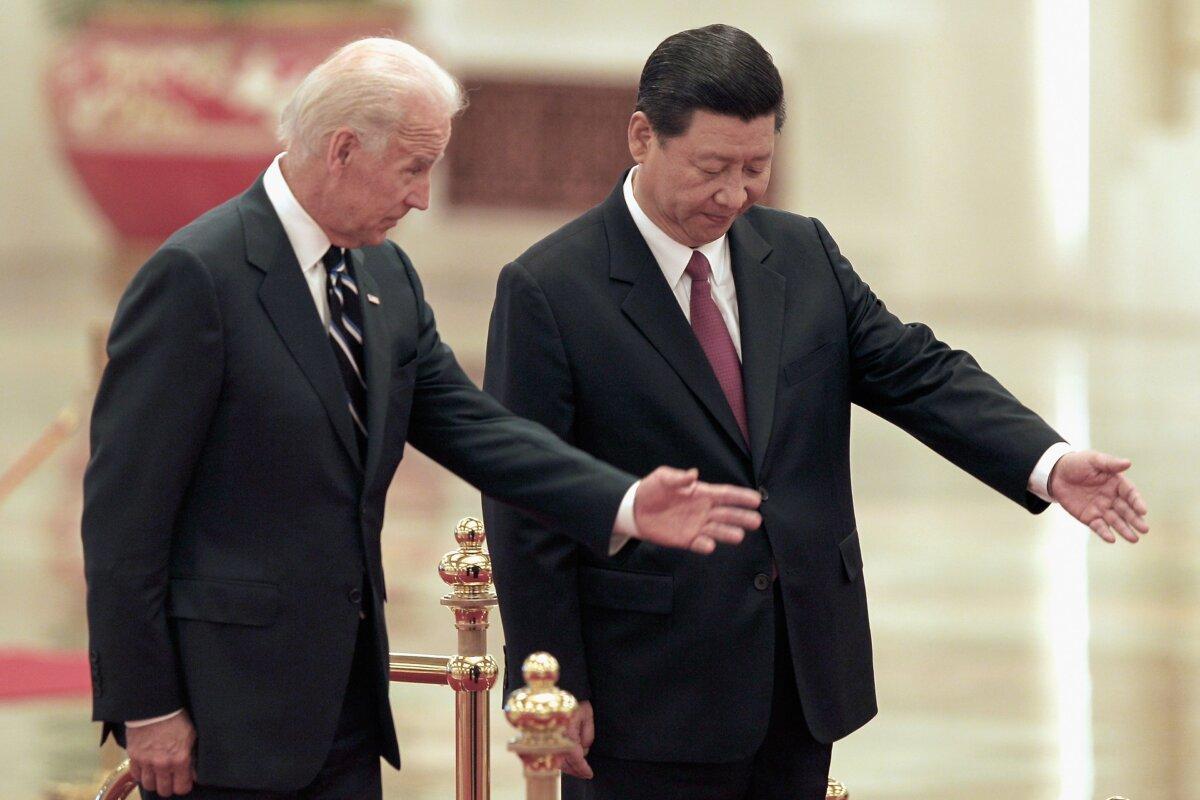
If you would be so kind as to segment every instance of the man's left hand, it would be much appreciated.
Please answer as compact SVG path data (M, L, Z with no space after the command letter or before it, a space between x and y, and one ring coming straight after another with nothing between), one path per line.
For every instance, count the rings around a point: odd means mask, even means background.
M697 469L682 470L662 465L640 481L635 494L633 512L638 538L657 545L685 549L702 554L708 554L714 551L718 543L734 545L740 544L746 533L760 527L763 518L756 510L761 502L761 496L756 490L725 484L711 484L699 481Z
M1057 462L1050 475L1048 486L1050 496L1072 515L1109 543L1116 542L1116 533L1131 542L1138 542L1140 535L1150 532L1145 517L1147 507L1133 483L1123 474L1132 464L1129 460L1094 451L1081 451L1066 454Z
M563 772L581 779L591 779L594 773L585 758L594 740L594 718L592 704L587 701L580 701L565 730L565 735L577 746L566 754L562 767Z

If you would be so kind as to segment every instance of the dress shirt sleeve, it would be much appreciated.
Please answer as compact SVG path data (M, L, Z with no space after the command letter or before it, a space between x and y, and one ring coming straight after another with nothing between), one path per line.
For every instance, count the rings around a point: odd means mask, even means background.
M184 710L180 708L168 714L152 718L133 721L128 721L124 723L127 728L135 728L147 726L170 719L177 716Z
M1048 482L1052 471L1057 462L1065 455L1072 452L1076 452L1076 448L1065 442L1059 442L1049 447L1038 461L1030 475L1028 483L1028 491L1047 502L1054 502L1049 493Z
M614 555L632 538L637 538L637 528L634 513L634 502L640 480L630 486L622 501L618 511L609 545L609 556Z

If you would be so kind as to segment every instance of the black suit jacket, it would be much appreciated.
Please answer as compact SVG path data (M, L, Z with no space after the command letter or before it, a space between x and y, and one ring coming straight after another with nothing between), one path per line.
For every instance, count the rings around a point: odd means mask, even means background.
M310 782L328 754L350 668L361 604L370 604L379 656L377 681L385 699L387 634L383 622L384 582L379 550L385 495L407 441L476 486L560 523L579 541L603 554L620 499L633 478L565 446L542 428L512 416L469 381L440 337L412 263L394 244L349 251L360 287L381 303L363 302L369 436L365 462L360 458L335 357L290 244L259 180L244 194L211 211L171 237L134 278L117 309L92 421L92 454L85 478L83 526L95 719L114 723L152 717L186 706L198 731L198 782L251 789L293 790ZM390 711L380 707L386 758L399 765Z
M706 558L632 541L610 562L495 501L484 503L507 644L507 674L510 687L527 652L545 648L561 659L564 687L595 705L595 752L626 759L722 763L750 756L766 734L772 688L774 636L770 562L778 565L799 692L812 734L826 743L846 735L876 714L866 597L852 497L849 456L850 406L854 402L900 426L984 482L1035 512L1046 505L1025 489L1038 457L1061 437L987 375L967 353L946 347L925 325L901 323L857 275L818 220L755 206L735 222L729 235L739 311L750 443L746 446L711 368L658 265L627 211L620 182L606 201L529 249L500 274L489 339L485 388L515 412L542 422L570 443L637 474L660 463L699 468L703 480L760 487L764 529Z

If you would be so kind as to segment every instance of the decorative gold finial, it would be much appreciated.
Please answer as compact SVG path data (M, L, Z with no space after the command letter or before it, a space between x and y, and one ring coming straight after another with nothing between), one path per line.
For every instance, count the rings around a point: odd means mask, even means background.
M849 796L848 792L840 782L833 779L828 779L827 788L826 800L849 800Z
M524 661L522 667L522 676L529 687L543 691L554 688L560 673L559 663L555 657L545 651L540 651L530 654Z
M454 534L459 549L445 554L437 567L443 581L451 587L451 593L446 599L491 599L496 597L491 585L492 569L490 555L483 551L485 536L483 523L475 517L465 517L457 524Z
M522 673L527 685L511 693L504 707L505 715L511 724L518 729L518 735L509 742L508 749L518 755L524 764L528 787L531 791L548 796L551 788L556 786L564 755L575 745L563 734L578 705L574 696L556 686L559 675L559 663L550 653L538 652L527 657L523 664Z

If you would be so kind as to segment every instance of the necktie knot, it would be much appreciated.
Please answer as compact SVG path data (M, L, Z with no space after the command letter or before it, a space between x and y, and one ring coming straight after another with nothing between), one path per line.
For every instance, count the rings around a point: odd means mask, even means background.
M708 281L711 277L711 267L706 257L698 250L693 250L692 255L686 268L686 273L690 276L693 281Z
M343 262L344 252L341 248L335 246L331 246L322 257L322 262L327 272L332 275L339 270Z

